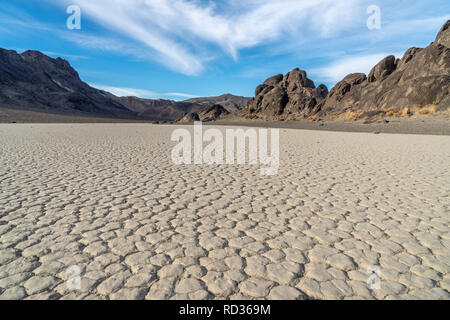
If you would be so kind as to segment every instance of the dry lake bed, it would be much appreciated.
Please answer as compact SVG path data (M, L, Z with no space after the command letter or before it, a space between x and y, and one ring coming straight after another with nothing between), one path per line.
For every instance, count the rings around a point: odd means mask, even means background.
M262 176L256 165L174 165L171 159L171 134L178 126L158 126L147 124L5 124L0 126L0 299L450 299L450 136L440 136L330 132L280 129L280 166L277 176Z

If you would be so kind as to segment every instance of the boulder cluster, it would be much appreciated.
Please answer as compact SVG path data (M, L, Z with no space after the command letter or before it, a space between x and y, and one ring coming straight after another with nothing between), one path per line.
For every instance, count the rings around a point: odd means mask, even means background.
M314 82L308 78L305 71L296 68L284 76L280 74L267 79L264 83L256 88L255 93L255 98L251 99L245 108L239 112L240 115L248 118L261 118L269 120L275 120L309 116L318 112L320 104L326 97L328 93L328 89L325 85L321 85L316 88Z
M354 112L358 110L364 112L376 110L400 110L408 108L432 105L438 110L447 110L450 106L450 20L444 24L434 42L425 48L409 48L402 58L398 59L392 55L383 59L372 69L368 75L361 73L350 74L332 88L329 92L325 85L321 85L316 88L313 81L307 78L306 72L297 68L285 75L277 75L268 79L261 85L256 88L255 96L239 114L244 117L271 120L282 120L324 117L334 114L340 114L350 111Z
M187 113L180 119L177 122L181 124L188 124L197 121L207 122L217 120L231 113L221 105L214 105L198 112L193 112Z

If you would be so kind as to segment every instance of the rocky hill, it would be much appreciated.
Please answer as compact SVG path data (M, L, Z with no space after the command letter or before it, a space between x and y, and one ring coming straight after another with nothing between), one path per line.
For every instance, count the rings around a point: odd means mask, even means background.
M224 94L224 95L213 97L196 98L187 100L184 102L189 102L202 105L203 106L210 107L215 105L219 105L223 106L226 110L230 112L234 112L241 109L246 106L248 102L251 98L250 98L228 94Z
M393 56L386 57L375 66L368 75L362 73L350 74L332 88L329 93L324 84L315 89L314 82L306 77L306 72L295 69L285 76L278 75L268 79L256 89L255 96L239 114L247 118L282 119L280 120L325 117L347 113L363 115L373 113L388 113L409 112L409 107L418 109L428 106L433 106L433 111L446 110L450 107L450 21L447 21L441 29L434 42L425 48L409 48L401 59L397 59Z
M218 97L203 98L184 101L142 99L137 97L118 97L108 92L91 87L80 79L78 74L67 61L60 58L54 59L36 51L27 51L21 54L11 50L0 49L0 108L76 116L91 116L112 118L173 121L188 113L196 113L209 108L214 105L219 104L226 108L233 109L241 107L247 102L246 98L233 96L228 94Z
M118 101L114 96L104 91L95 89L80 80L78 73L73 69L67 61L59 58L53 59L37 51L29 51L19 54L15 51L0 49L0 107L55 113L80 115L85 114L122 118L134 118L135 114Z
M319 111L318 107L328 94L328 90L325 85L321 85L317 88L312 80L308 79L306 72L296 68L284 76L280 74L267 79L264 83L256 88L255 93L255 98L251 99L246 107L237 114L249 118L261 118L269 120L292 119L309 116L315 114Z
M220 119L230 114L230 112L221 105L214 105L198 112L193 112L187 113L176 122L183 124L187 124L196 121L208 122Z
M181 117L188 112L199 112L205 108L203 105L189 102L182 101L178 102L171 100L158 99L156 100L139 98L137 97L116 97L115 99L136 114L137 118L142 119L146 119L162 121L173 121Z
M450 91L450 43L449 39L450 29L450 21L448 21L440 31L435 41L425 48L409 48L401 59L397 59L393 56L388 56L378 63L371 71L368 76L364 74L353 74L346 77L332 89L321 107L321 112L326 113L333 111L342 111L350 108L354 110L360 109L365 110L372 108L387 109L391 108L398 110L407 107L431 105L435 105L439 108L446 108L450 105L449 101Z

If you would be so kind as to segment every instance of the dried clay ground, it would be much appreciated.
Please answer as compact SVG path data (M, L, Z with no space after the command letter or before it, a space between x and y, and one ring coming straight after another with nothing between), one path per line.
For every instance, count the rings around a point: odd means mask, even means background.
M3 124L0 130L0 299L450 299L450 137L413 135L329 132L280 129L281 164L278 174L271 177L261 176L257 166L245 165L235 166L173 165L170 155L174 144L170 140L171 132L180 126L156 126L148 124ZM68 268L75 265L81 269L81 288L72 292L67 286ZM370 267L378 267L380 272L380 288L367 289Z

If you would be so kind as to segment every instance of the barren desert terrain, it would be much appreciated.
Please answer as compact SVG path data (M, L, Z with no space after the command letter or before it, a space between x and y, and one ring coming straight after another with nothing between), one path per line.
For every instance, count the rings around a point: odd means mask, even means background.
M147 124L1 124L0 132L0 299L350 299L450 299L450 136L437 136L333 132L280 129L280 168L276 176L261 176L257 167L249 165L174 165L171 160L171 133L177 126L158 126ZM81 269L81 289L72 291L67 288L67 269L75 265ZM373 267L379 268L380 288L369 289L366 282Z

